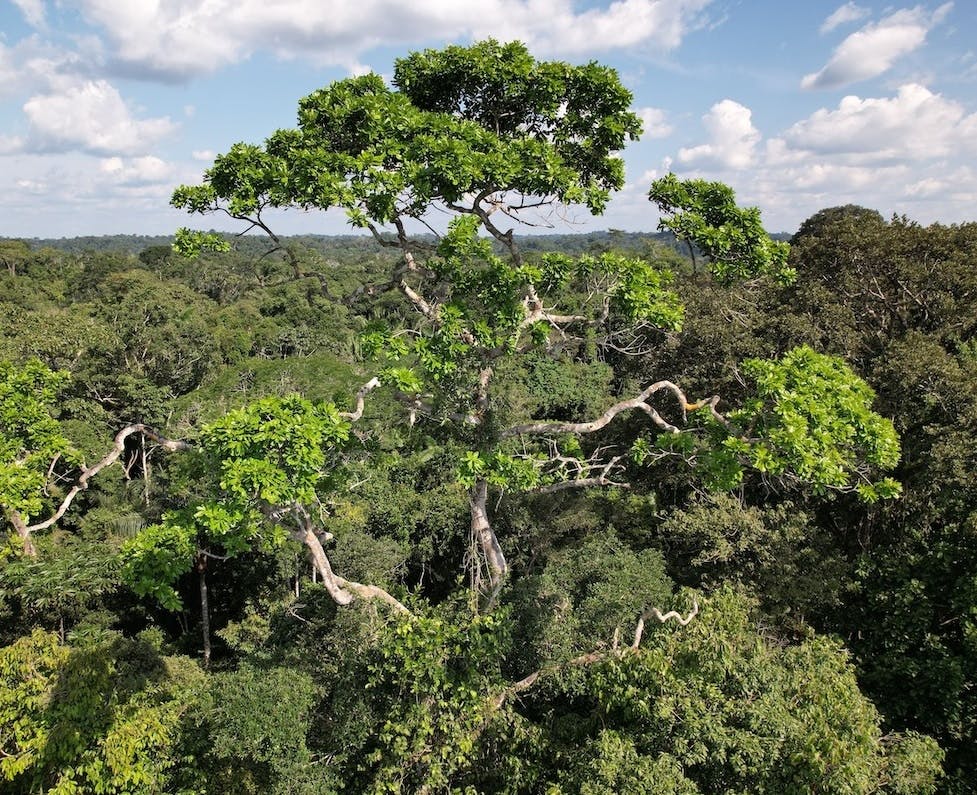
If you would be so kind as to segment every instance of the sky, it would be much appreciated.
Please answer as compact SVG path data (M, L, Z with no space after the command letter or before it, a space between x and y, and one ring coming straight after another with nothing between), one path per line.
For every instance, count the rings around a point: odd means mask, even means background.
M212 158L238 141L260 143L276 129L295 126L297 100L324 84L372 70L389 79L395 59L411 51L489 38L523 40L537 58L610 64L634 96L634 109L644 120L645 134L622 152L628 181L599 219L572 208L549 231L561 233L609 229L655 231L658 216L646 197L651 180L666 173L724 181L734 188L741 203L758 206L769 231L791 232L819 209L853 203L926 223L977 221L977 1L901 3L793 0L481 0L37 0L0 0L0 237L48 238L109 234L169 234L177 227L240 229L215 217L194 218L168 207L175 186L199 183ZM349 232L343 214L287 211L272 218L279 234Z

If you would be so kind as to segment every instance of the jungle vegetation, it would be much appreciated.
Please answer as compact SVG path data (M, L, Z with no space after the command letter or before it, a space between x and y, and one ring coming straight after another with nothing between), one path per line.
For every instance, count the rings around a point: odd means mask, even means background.
M977 776L977 257L977 224L925 226L850 205L812 215L787 243L763 230L758 209L740 207L728 186L669 175L647 187L663 229L537 239L522 230L571 204L599 214L624 177L618 153L641 128L614 70L535 60L522 44L490 42L411 54L396 62L392 87L374 74L336 82L300 100L297 126L219 155L199 185L177 187L172 202L197 215L227 214L262 238L180 230L173 240L0 241L0 713L0 791L15 793L970 793ZM341 209L364 234L335 240L278 237L267 221L270 208Z

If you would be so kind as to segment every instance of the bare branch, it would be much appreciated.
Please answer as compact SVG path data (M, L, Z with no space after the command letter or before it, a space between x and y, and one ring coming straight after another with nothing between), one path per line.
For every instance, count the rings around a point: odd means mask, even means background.
M54 514L46 520L25 527L28 533L48 528L61 519L77 495L88 487L89 481L102 470L116 462L124 451L126 438L136 433L141 433L155 442L164 449L171 452L190 449L186 442L166 438L144 424L132 424L123 429L115 436L112 449L99 461L91 467L82 467L81 472Z
M291 506L291 511L296 520L297 529L291 532L291 536L306 547L315 569L333 600L340 605L348 605L358 598L366 600L375 599L384 603L402 615L412 616L411 612L398 600L382 588L345 579L334 572L312 520L304 506L297 504ZM284 509L268 512L269 516L282 516Z
M665 623L670 620L674 619L682 626L687 626L699 612L699 605L697 599L693 601L693 609L684 617L676 611L672 610L663 614L657 607L653 607L643 613L637 623L631 649L638 649L643 634L645 619L653 617L660 623Z
M647 401L654 395L661 391L669 391L676 397L683 412L697 410L708 406L713 417L725 425L729 422L715 409L720 397L716 396L690 403L681 389L671 381L664 380L653 383L636 397L622 401L610 407L596 419L588 422L571 423L542 422L525 424L512 427L502 432L502 439L522 435L563 434L586 434L595 432L605 427L623 412L633 410L643 410L662 429L672 433L679 433L679 428L665 421Z
M611 472L621 470L620 462L625 456L616 456L605 463L591 460L585 461L579 461L578 473L595 471L599 474L563 480L533 489L533 493L546 494L569 489L581 488L614 486L627 489L631 487L629 483L612 480Z
M510 685L491 698L489 702L492 709L498 709L511 697L532 687L543 675L555 673L565 667L581 667L599 663L612 659L621 659L628 654L637 652L642 637L645 619L654 616L661 624L673 619L682 626L687 626L699 612L698 600L694 600L692 610L684 617L675 610L662 613L656 606L646 610L639 619L632 645L624 648L619 648L618 641L619 631L615 631L614 641L609 649L598 650L581 655L562 664L554 664L542 667Z
M374 377L359 389L356 396L356 409L351 412L339 412L340 416L353 422L359 420L362 416L365 405L365 396L375 388L379 386L380 382L378 378Z

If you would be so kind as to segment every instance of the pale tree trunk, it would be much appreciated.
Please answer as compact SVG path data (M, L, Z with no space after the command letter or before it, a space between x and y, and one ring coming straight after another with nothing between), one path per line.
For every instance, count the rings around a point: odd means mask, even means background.
M196 564L200 597L203 650L203 664L205 668L209 666L211 655L211 645L209 611L209 599L206 575L207 564L206 557L203 553L198 553Z
M477 541L486 565L488 580L488 590L482 594L485 608L492 607L502 587L508 568L501 546L491 524L488 514L488 482L480 478L470 490L471 530L473 539Z
M18 535L21 539L24 553L30 557L37 557L37 549L33 542L30 529L17 511L11 511L8 518Z

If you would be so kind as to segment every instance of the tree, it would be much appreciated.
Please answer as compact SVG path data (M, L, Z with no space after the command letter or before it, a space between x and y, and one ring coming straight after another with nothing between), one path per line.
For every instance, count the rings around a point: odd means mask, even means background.
M182 746L181 718L195 703L204 676L189 658L163 657L148 639L127 640L117 635L81 649L63 645L54 634L37 630L0 651L0 778L7 793L59 792L150 793L179 790L191 752Z
M343 208L352 224L369 230L381 246L398 249L401 257L388 282L369 290L398 289L411 309L402 328L374 327L364 338L364 348L381 359L380 379L407 408L411 421L450 427L467 450L459 462L459 479L469 490L472 536L481 553L472 578L485 606L493 606L510 570L488 510L490 489L551 493L570 488L624 485L629 447L604 444L601 432L619 417L638 410L650 420L651 439L639 440L635 458L672 454L701 466L719 486L730 486L748 464L781 477L792 473L823 488L862 488L867 498L895 493L892 482L874 480L862 466L888 468L899 453L892 427L870 413L871 394L843 364L803 349L781 362L750 365L761 387L759 397L733 417L719 413L717 396L691 401L677 384L662 379L608 407L598 418L575 421L509 417L494 397L493 379L500 364L533 353L571 360L594 352L636 354L664 330L680 328L683 308L669 286L671 274L643 260L610 253L574 258L554 254L526 260L506 223L549 223L553 213L575 202L598 214L623 182L623 162L614 154L641 129L618 75L606 67L535 61L522 44L489 42L416 53L396 62L392 90L375 74L337 82L300 101L298 128L276 131L263 145L236 144L206 172L204 184L177 188L172 204L198 214L221 212L267 230L263 213L268 207ZM738 210L728 187L705 183L682 183L670 176L656 183L650 194L683 235L710 256L711 268L723 278L745 278L771 273L787 278L785 245L773 243L759 225L758 210ZM191 255L214 241L183 229L176 245ZM703 417L694 433L682 433L679 426L691 412ZM418 229L440 232L436 247L412 234ZM448 228L436 231L432 216L446 211ZM840 391L842 396L822 412L817 405Z
M6 521L18 534L25 554L36 557L37 551L31 536L34 532L51 527L62 518L78 495L87 488L91 479L104 469L118 461L125 451L127 438L140 433L169 450L186 449L185 443L167 439L141 424L128 425L117 433L111 449L96 463L87 465L52 413L58 393L67 381L67 373L53 371L35 359L21 366L0 360L0 508ZM47 508L45 496L58 492L46 519L37 519Z

